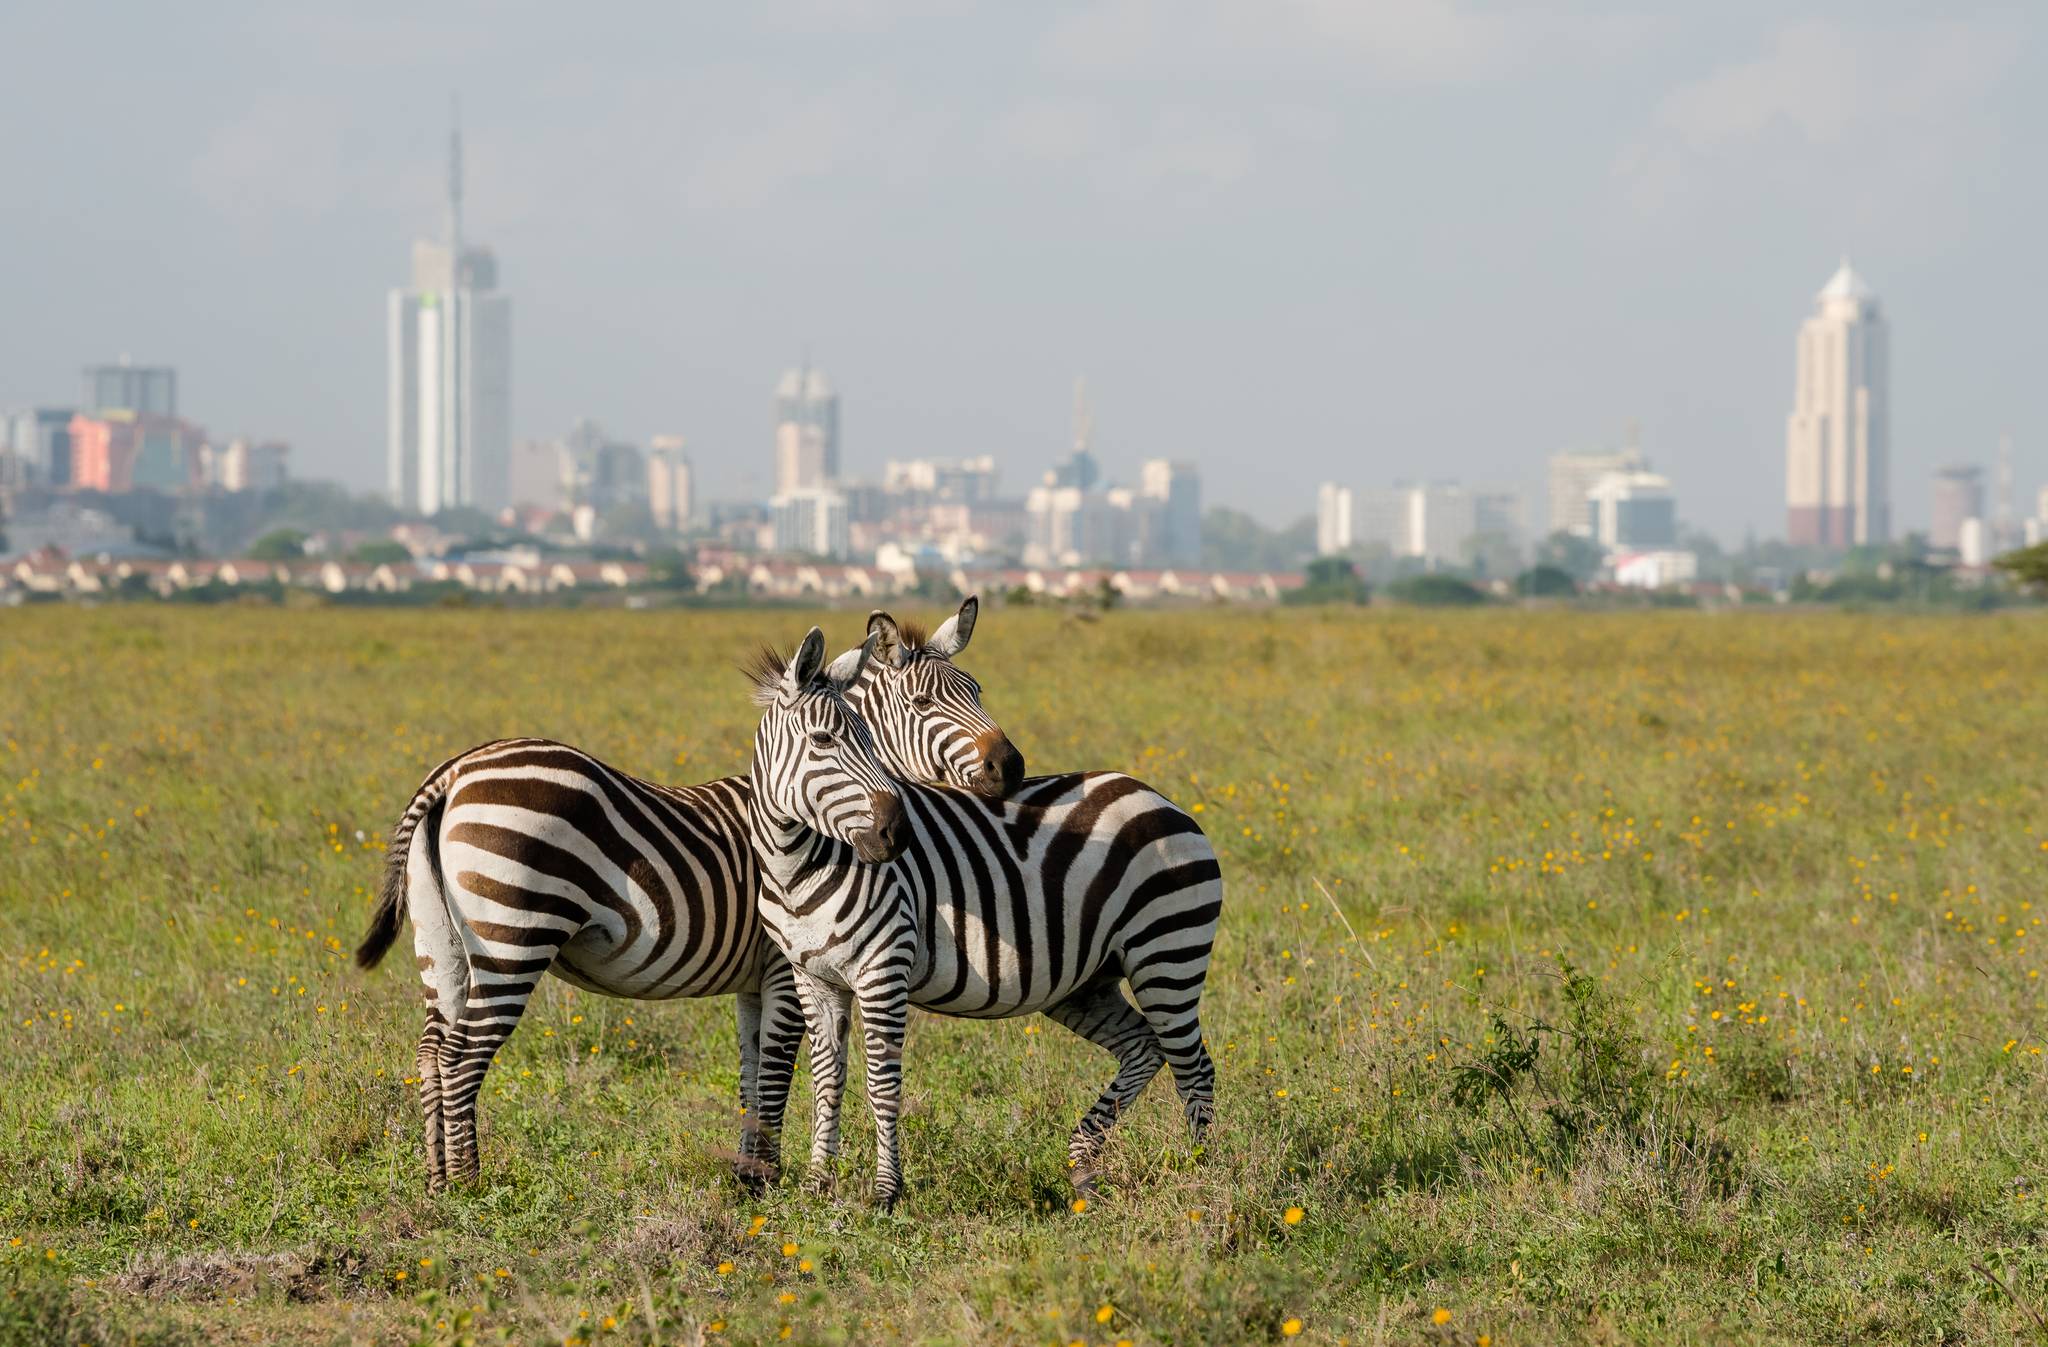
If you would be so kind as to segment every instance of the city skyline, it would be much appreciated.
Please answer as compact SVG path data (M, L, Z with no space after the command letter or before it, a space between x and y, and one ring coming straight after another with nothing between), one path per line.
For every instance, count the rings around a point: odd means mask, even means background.
M1781 530L1787 333L1803 316L1815 272L1847 248L1882 284L1901 333L1893 414L1897 533L1928 526L1922 483L1939 463L1984 456L2009 427L2023 497L2048 472L2048 422L2030 401L2025 306L2001 302L2048 280L2024 229L2044 204L2035 175L1994 172L2044 94L2023 73L2041 54L2044 21L2031 13L1980 9L1937 21L1871 17L1847 5L1634 18L1568 8L1551 16L1564 43L1514 18L1438 2L1375 21L1217 4L1181 14L1107 2L1027 14L876 6L713 18L625 10L588 32L539 40L536 16L508 12L478 24L372 6L343 15L134 12L109 60L108 95L80 104L50 80L87 33L69 13L0 18L0 38L24 54L22 97L68 108L46 135L0 139L0 169L46 188L9 226L29 256L16 306L34 318L0 341L0 405L45 405L64 396L80 363L123 349L179 368L195 422L262 426L294 442L296 469L371 490L383 482L383 332L370 303L391 281L395 251L434 216L445 91L466 93L478 216L517 267L521 337L513 438L542 437L588 413L637 441L671 430L691 437L704 498L766 497L773 488L757 444L761 383L807 342L860 405L844 471L872 478L887 458L992 454L1024 471L1057 456L1072 370L1097 378L1105 468L1128 481L1151 456L1198 462L1210 494L1277 524L1299 516L1317 481L1442 474L1533 483L1550 452L1614 442L1629 419L1685 489L1686 517L1725 540ZM152 204L148 212L95 209L69 174L88 163ZM1000 50L981 81L938 79L966 50ZM304 52L290 70L247 80L258 48Z

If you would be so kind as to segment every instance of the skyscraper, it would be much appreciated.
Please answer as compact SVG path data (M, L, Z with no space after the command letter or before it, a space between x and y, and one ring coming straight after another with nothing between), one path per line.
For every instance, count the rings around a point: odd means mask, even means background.
M1985 518L1985 504L1982 469L1974 465L1956 465L1937 470L1934 481L1931 524L1928 540L1930 546L1939 549L1956 549L1961 546L1963 527L1968 520Z
M1620 450L1566 451L1551 455L1548 466L1546 534L1562 532L1584 535L1589 531L1587 500L1593 488L1610 473L1639 472L1644 466L1644 459L1639 449L1631 445Z
M1152 523L1141 532L1141 560L1151 565L1188 566L1200 563L1202 553L1201 490L1199 471L1191 464L1163 459L1147 460L1141 467L1140 494Z
M1332 482L1325 482L1319 487L1317 501L1317 551L1319 555L1330 555L1347 551L1353 543L1353 494L1351 489Z
M785 372L775 391L775 491L777 495L826 487L838 481L840 468L838 434L839 401L822 374L807 364Z
M648 491L651 514L657 527L671 531L683 531L688 527L693 513L693 473L691 461L684 452L685 440L678 435L656 435L651 440L647 457Z
M165 366L135 366L124 355L118 363L85 367L83 371L80 409L88 414L105 411L129 411L141 414L175 417L177 413L177 381L175 368Z
M1842 547L1887 541L1890 528L1888 384L1888 330L1875 293L1845 259L1817 297L1817 312L1801 326L1797 342L1795 401L1787 426L1787 537L1793 545Z
M462 230L462 159L459 127L451 133L446 241L419 240L414 244L412 288L391 290L388 299L387 485L394 505L428 514L459 506L496 512L511 503L510 386L511 338L509 297L496 291L496 261L489 249L466 246Z

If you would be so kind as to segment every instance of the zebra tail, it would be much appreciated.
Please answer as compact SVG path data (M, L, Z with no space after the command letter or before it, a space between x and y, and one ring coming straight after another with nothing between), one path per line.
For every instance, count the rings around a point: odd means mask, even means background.
M444 764L419 789L394 829L388 845L380 899L369 929L353 956L358 968L374 968L382 959L400 931L405 917L409 850L418 825L437 815L450 786L449 764ZM438 856L433 860L438 873Z

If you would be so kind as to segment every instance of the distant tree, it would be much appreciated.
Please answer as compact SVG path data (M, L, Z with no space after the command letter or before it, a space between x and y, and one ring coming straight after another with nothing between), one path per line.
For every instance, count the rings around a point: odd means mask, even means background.
M276 528L258 537L247 549L247 555L252 559L273 561L298 559L305 555L306 533L292 528Z
M1287 605L1360 604L1369 602L1371 587L1362 579L1354 562L1345 557L1327 556L1313 559L1306 565L1304 585L1282 594L1282 602Z
M2022 586L2034 590L2048 590L2048 540L1998 556L1992 564Z
M493 536L497 531L496 521L484 511L469 507L454 507L442 511L433 516L432 521L435 527L446 534L465 536L472 538L485 538Z
M946 571L929 567L920 567L914 570L915 579L909 588L904 592L907 596L933 603L957 603L962 596Z
M1561 530L1551 534L1538 546L1536 560L1541 565L1549 565L1562 570L1578 583L1585 583L1597 575L1605 561L1604 550L1593 540Z
M693 575L688 556L673 548L664 548L649 552L647 556L649 583L653 586L665 589L687 589L692 587Z
M1559 597L1576 595L1578 587L1571 574L1561 567L1547 563L1541 563L1519 574L1515 583L1516 592L1521 595L1535 597Z
M371 539L358 544L349 555L350 560L361 564L374 565L400 564L412 560L412 554L403 544L391 539Z
M1474 606L1486 603L1486 595L1469 582L1458 577L1444 574L1428 574L1407 577L1387 587L1386 593L1396 601L1419 606Z
M1307 515L1280 530L1269 529L1244 512L1217 506L1205 512L1202 523L1202 565L1213 568L1231 570L1290 570L1315 551L1315 520Z
M628 501L615 506L599 517L596 530L597 536L610 540L655 542L668 537L667 531L656 524L649 505L644 501Z

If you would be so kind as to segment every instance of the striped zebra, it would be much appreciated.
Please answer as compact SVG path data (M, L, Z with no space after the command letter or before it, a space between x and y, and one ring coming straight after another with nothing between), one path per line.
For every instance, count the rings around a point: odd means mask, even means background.
M777 1167L776 1139L803 1026L787 964L764 938L757 915L758 872L745 840L752 784L744 776L675 788L630 777L572 746L543 739L507 739L469 749L431 771L390 836L381 904L355 959L365 969L379 962L409 914L427 1015L416 1058L430 1191L479 1177L475 1106L491 1061L516 1027L543 973L588 990L640 1000L736 994L743 1129L739 1146L741 1178L757 1184Z
M793 966L810 1038L816 1117L809 1182L828 1189L838 1148L850 1008L857 1002L863 1023L868 1099L877 1127L876 1197L891 1207L903 1191L898 1134L904 1032L909 1006L962 1017L1001 1018L1040 1012L1116 1056L1117 1073L1069 1137L1068 1155L1077 1190L1093 1188L1093 1165L1108 1131L1164 1063L1171 1066L1190 1128L1199 1145L1213 1116L1214 1069L1202 1037L1198 1009L1223 895L1216 855L1193 818L1143 783L1121 773L1095 772L1027 779L1007 802L955 788L897 784L894 804L874 793L876 762L863 759L858 735L837 714L844 699L808 642L786 666L771 655L755 662L756 700L765 712L755 741L751 822L763 879L762 920ZM902 819L904 850L895 863L880 863L858 829L883 816ZM916 685L882 681L869 693L915 696Z
M884 762L901 781L962 783L985 797L1002 799L1016 790L1024 775L1024 759L982 708L980 683L952 661L968 646L978 617L978 597L969 595L954 614L928 635L914 623L899 623L887 611L875 610L868 619L868 635L875 641L874 655L851 695L856 710L869 725Z
M427 1015L417 1054L430 1191L479 1174L474 1111L486 1072L546 971L593 992L646 1000L736 993L743 1123L738 1171L752 1185L772 1180L779 1167L779 1132L805 1025L788 965L760 929L757 904L758 874L748 833L753 778L741 775L690 787L672 787L631 778L573 747L540 738L488 743L450 759L429 773L391 835L380 906L356 957L365 969L379 962L410 914ZM914 691L896 697L921 724L922 757L892 770L923 771L975 790L997 790L1022 761L981 709L976 697L916 711ZM899 671L874 669L862 688L879 696ZM967 636L951 621L950 649L964 648ZM963 606L965 633L974 625L972 599Z

